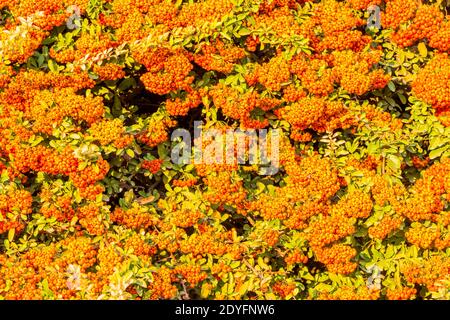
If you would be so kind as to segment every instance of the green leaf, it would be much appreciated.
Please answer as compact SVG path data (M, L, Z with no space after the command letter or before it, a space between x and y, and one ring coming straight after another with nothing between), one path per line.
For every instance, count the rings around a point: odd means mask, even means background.
M418 49L419 53L422 57L426 57L428 52L427 53L427 48L425 44L422 41L420 44L419 42Z
M429 150L433 150L437 149L437 148L447 144L449 142L448 139L442 139L442 137L438 136L430 139Z
M431 151L429 154L430 159L434 159L440 157L443 153L445 151L448 149L448 146L443 146L445 147L441 147L437 149Z
M43 62L44 64L45 59L44 55L39 55L37 60L39 68L41 65L42 67Z
M407 102L407 101L406 97L402 94L398 94L398 96L400 100L402 103L402 104L406 104Z
M127 149L126 152L126 154L132 158L136 157L135 156L135 154L133 150L129 149Z
M400 170L401 166L401 161L399 157L393 155L389 155L387 156L387 160L388 168L389 166L392 170L396 171Z
M14 238L15 233L15 229L13 228L9 230L8 233L8 238L9 242L12 242Z
M48 62L48 66L50 70L50 71L54 72L58 72L58 67L56 63L51 59Z
M241 28L239 31L239 35L242 36L248 35L252 32L250 30L244 27L245 28Z
M122 107L121 102L118 96L116 95L114 95L114 101L112 109L112 114L115 116L120 116L122 112Z
M391 81L389 81L388 86L389 89L393 92L395 92L396 88L395 84Z
M136 82L135 82L134 78L126 78L119 84L118 89L122 91L124 91L134 86L135 86Z

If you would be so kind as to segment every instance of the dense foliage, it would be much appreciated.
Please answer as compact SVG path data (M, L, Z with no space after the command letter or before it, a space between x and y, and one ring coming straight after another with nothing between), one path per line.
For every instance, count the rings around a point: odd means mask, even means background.
M450 43L449 3L444 1L390 0L309 1L289 0L0 0L0 297L6 299L450 299ZM279 173L261 176L258 165L174 164L169 157L174 143L170 135L176 127L191 130L198 119L208 128L279 128L282 132ZM374 13L368 7L376 4L381 10L381 29L371 25Z

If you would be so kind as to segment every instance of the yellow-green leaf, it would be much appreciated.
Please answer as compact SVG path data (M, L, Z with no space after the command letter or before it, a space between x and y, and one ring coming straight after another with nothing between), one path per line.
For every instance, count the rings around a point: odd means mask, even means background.
M419 53L422 57L426 57L428 52L427 53L427 48L425 44L422 41L420 44L419 42L418 49Z
M8 239L11 243L13 241L15 233L15 229L13 228L9 230L8 235Z

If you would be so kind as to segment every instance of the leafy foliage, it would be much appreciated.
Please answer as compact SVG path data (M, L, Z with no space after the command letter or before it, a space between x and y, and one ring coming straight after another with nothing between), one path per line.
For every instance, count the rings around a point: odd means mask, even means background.
M450 19L448 1L360 0L339 1L269 0L63 0L0 0L0 298L7 299L450 299ZM273 128L282 130L279 173L271 176L259 175L259 165L173 164L170 155L175 143L170 137L174 129L183 128L193 132L195 120L215 130ZM370 4L380 6L381 28L366 26L371 18Z

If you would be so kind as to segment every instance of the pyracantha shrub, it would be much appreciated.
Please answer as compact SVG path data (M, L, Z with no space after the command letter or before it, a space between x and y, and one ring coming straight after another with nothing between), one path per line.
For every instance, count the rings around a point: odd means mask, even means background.
M449 1L383 0L201 0L197 1L145 0L0 0L0 299L450 299L450 30ZM251 137L244 132L260 133L264 130L279 130L279 140L269 139L260 148L276 158L275 171L267 174L265 163L251 152ZM174 161L174 151L179 150L181 139L188 153L184 163ZM241 132L231 138L232 147L241 140L245 153L231 147L225 136L229 132ZM199 128L216 131L216 137L194 135ZM180 138L178 129L192 136L190 142ZM217 162L217 149L227 161ZM203 161L195 161L198 152L204 153Z

